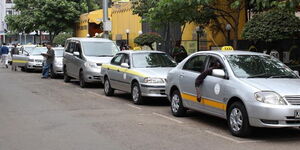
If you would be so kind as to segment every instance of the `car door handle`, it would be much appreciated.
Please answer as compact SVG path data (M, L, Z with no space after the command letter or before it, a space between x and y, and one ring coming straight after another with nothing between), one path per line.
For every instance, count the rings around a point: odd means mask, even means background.
M120 72L119 68L117 71L118 72Z

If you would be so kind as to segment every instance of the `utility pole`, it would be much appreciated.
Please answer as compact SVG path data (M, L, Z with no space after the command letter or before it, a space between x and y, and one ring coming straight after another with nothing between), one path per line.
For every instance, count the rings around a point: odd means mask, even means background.
M108 0L104 0L102 1L103 3L103 7L102 5L103 9L103 37L107 39L109 38L109 31L111 31L111 22L112 21L108 20Z

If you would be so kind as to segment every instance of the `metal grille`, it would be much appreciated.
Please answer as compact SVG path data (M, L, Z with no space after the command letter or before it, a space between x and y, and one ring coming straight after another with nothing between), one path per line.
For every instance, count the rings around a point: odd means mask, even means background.
M289 104L294 105L300 105L300 95L298 96L285 96L285 98L288 102Z

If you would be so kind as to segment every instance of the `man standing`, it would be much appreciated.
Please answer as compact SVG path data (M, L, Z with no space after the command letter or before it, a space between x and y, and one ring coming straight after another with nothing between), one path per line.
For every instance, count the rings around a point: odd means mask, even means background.
M50 66L51 68L55 57L55 53L50 44L47 44L46 46L48 50L47 53L42 53L42 54L46 59L46 61L44 63L42 73L42 79L47 79L49 76L49 72Z
M6 47L6 43L3 43L3 47L2 45L1 50L2 57L1 55L3 66L4 64L7 69L8 67L8 56L9 50L7 46Z
M14 55L18 55L19 53L19 51L16 44L13 44L13 47L11 51L11 57L13 61L13 54ZM11 66L12 64L12 68L11 69L15 71L17 71L17 66L13 64L15 63L12 62Z

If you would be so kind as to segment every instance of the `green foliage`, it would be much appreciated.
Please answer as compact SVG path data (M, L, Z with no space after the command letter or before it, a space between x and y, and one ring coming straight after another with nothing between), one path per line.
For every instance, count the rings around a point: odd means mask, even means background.
M157 43L162 41L161 35L160 37L158 34L152 33L144 33L146 34L142 34L137 37L134 39L134 43L135 43L141 46L148 46L153 50L152 44L156 42L157 42Z
M282 9L290 11L297 11L298 6L299 8L300 0L250 0L250 5L252 5L254 11L263 11L273 9Z
M177 23L184 25L184 24L194 22L200 25L207 25L212 18L216 18L213 10L200 6L196 4L196 1L174 0L161 0L157 3L156 7L149 9L149 10L145 15L144 21L149 23L153 26L155 27L159 27L163 24L170 22Z
M22 13L18 14L20 15L16 15L8 16L6 19L8 23L10 30L20 32L26 31L24 32L28 33L37 30L46 31L55 36L61 32L69 30L74 27L74 23L78 18L80 14L81 8L78 6L84 6L84 4L76 1L77 0L14 0L15 8Z
M148 13L149 10L156 7L158 2L160 1L158 0L134 0L136 1L132 1L132 4L133 14L135 14L141 17L144 17L146 13Z
M242 37L248 40L253 41L261 41L270 42L280 40L288 39L292 39L300 30L300 19L293 13L281 10L276 9L255 15L245 26L244 31L243 29Z
M57 35L53 40L53 44L58 45L64 45L66 40L67 40L67 39L72 37L72 34L70 33L61 33Z

